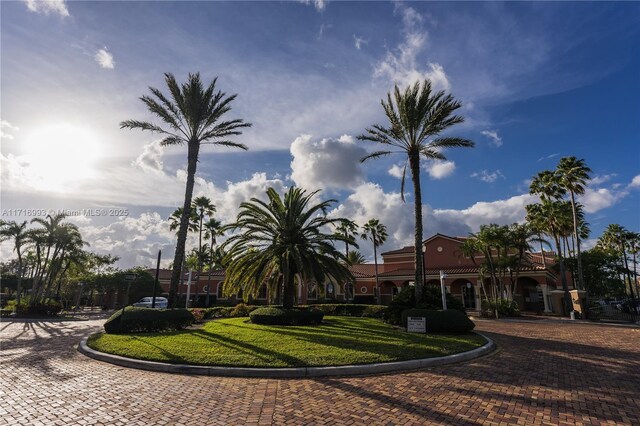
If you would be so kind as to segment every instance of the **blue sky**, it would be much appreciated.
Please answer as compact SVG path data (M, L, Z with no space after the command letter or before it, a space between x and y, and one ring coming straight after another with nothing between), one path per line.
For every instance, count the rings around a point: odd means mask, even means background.
M251 147L248 153L206 150L200 159L196 194L212 197L223 221L234 219L239 202L262 194L269 185L281 189L295 184L310 189L323 189L323 196L339 199L333 213L363 222L377 216L391 231L385 250L411 243L413 201L400 202L398 170L404 164L399 156L360 165L356 162L371 146L354 140L370 124L385 121L378 101L397 83L402 86L424 77L461 100L466 121L449 133L474 139L477 148L447 152L448 163L425 163L422 179L426 231L465 235L485 223L510 223L524 218L524 205L533 201L527 190L527 180L540 170L554 168L561 156L572 155L585 159L595 174L583 201L596 239L606 224L615 223L640 231L640 3L536 3L262 2L1 2L2 176L1 201L5 219L31 219L6 209L54 209L127 208L128 216L75 217L93 250L121 255L121 266L152 263L158 248L171 258L173 239L165 219L182 200L186 151L182 148L160 148L152 134L119 130L118 122L130 118L150 119L138 98L150 85L163 89L163 72L171 72L183 81L188 72L199 71L207 81L217 75L220 89L238 95L231 114L254 124L239 140Z

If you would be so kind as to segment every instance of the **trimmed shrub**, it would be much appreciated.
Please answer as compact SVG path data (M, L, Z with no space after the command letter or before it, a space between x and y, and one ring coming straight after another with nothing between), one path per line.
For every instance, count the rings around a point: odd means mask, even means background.
M135 307L126 307L124 313L120 310L116 311L104 324L105 332L109 334L117 334L137 332L152 332L168 330L177 330L191 325L194 321L194 315L187 309L158 309Z
M383 318L384 314L386 310L386 306L374 305L350 304L316 304L308 306L321 311L326 315L345 316L362 317Z
M7 304L6 309L15 311L16 316L55 316L62 311L62 304L59 302L52 299L46 299L33 305L31 305L29 296L21 299L19 305L16 300L10 300Z
M407 323L407 318L411 316L414 317L426 317L426 326L427 332L462 333L469 332L474 329L475 325L467 316L466 314L457 310L438 310L416 309L405 309L401 315L402 324L406 329Z
M250 314L251 323L266 325L311 325L320 324L324 316L323 312L317 309L309 308L302 308L286 309L279 307L264 307L253 310Z
M230 313L230 317L248 317L251 312L256 309L260 307L259 306L251 305L247 305L243 303L240 303L234 307L231 311Z
M492 300L483 300L481 305L482 313L483 317L491 318L495 318L495 314L496 308L499 316L506 317L516 317L520 315L519 305L515 300L510 301L505 299L500 299L496 301Z
M205 313L204 309L198 308L191 308L190 311L194 318L194 322L197 323L201 323L204 319Z
M429 285L424 287L423 295L424 299L422 303L417 306L415 304L415 289L412 287L403 288L390 303L384 313L384 320L389 323L395 325L402 325L402 320L401 315L404 310L416 308L418 309L437 310L442 308L442 301L440 288ZM448 310L454 310L466 313L465 309L461 301L447 292L446 297Z

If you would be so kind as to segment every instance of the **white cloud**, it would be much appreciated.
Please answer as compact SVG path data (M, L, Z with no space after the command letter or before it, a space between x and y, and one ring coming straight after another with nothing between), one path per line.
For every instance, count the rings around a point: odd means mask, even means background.
M57 13L62 17L66 17L70 16L69 12L67 8L65 0L24 0L25 3L28 9L29 10L36 13L42 13L46 15L53 13Z
M583 204L585 213L593 213L609 207L613 205L628 195L628 191L620 191L603 188L591 188L587 187L584 194L579 197L579 201Z
M551 159L560 155L559 153L554 153L549 155L541 157L536 161L540 162L544 160Z
M109 52L105 46L105 48L99 49L96 53L94 57L95 61L103 68L108 69L114 69L115 65L115 60L114 62L113 55Z
M602 184L608 182L616 176L615 172L611 174L599 175L597 175L590 179L589 184L591 185L595 185L597 186Z
M475 172L470 175L470 177L479 179L484 182L490 183L494 182L500 178L505 180L505 177L499 169L492 172L488 172L487 170L483 170L480 172Z
M164 147L160 145L160 140L156 140L148 144L143 147L143 151L132 164L142 169L156 173L164 173L162 156L164 152Z
M366 155L366 150L355 142L352 136L345 135L337 139L327 138L314 142L311 135L301 135L292 142L290 149L293 159L291 163L291 178L297 185L306 189L332 188L336 189L353 188L364 181L364 173L360 165L359 160Z
M480 133L490 139L490 144L494 146L494 147L498 147L502 146L503 142L502 138L499 136L497 130L485 130Z
M440 64L428 61L426 69L422 69L418 64L418 56L426 47L428 40L428 33L422 26L424 17L412 8L396 2L396 11L402 14L404 39L393 51L387 51L385 57L374 66L374 77L383 77L400 86L406 86L425 79L431 80L434 90L450 90L449 78Z
M354 34L354 36L353 34L354 44L357 50L360 50L363 44L368 44L368 40L365 39L361 37L359 37Z
M424 167L431 178L436 179L442 179L451 175L454 173L456 167L454 161L448 161L437 160L426 162Z
M311 4L315 7L317 11L322 11L326 8L327 2L327 0L298 0L299 2L304 4L307 5L311 5Z
M629 185L630 188L639 188L640 186L640 175L636 175L632 180L630 184Z
M13 132L19 131L19 128L13 125L9 122L5 120L0 120L0 139L14 140L14 136L10 133Z
M403 170L404 170L404 166L401 162L400 164L395 164L388 170L388 174L394 177L399 179L402 178Z

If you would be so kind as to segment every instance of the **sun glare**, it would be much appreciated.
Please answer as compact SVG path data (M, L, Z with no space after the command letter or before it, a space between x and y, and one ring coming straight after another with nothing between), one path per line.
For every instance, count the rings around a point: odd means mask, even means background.
M54 190L64 192L85 180L94 176L96 164L102 153L100 141L93 132L85 128L65 123L48 126L37 130L27 139L25 146L25 159L29 164L34 184L42 190Z

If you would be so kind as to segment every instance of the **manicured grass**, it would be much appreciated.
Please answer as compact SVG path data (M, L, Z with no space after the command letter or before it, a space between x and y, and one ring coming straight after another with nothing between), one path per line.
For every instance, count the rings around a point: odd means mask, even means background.
M245 318L234 318L208 322L202 328L172 332L125 335L97 334L89 338L88 345L95 350L133 358L173 363L226 366L277 367L319 366L375 363L441 356L471 350L486 343L484 338L474 333L455 335L431 334L427 335L408 333L394 328L376 319L345 317L325 317L323 324L316 326L268 326L252 324Z

